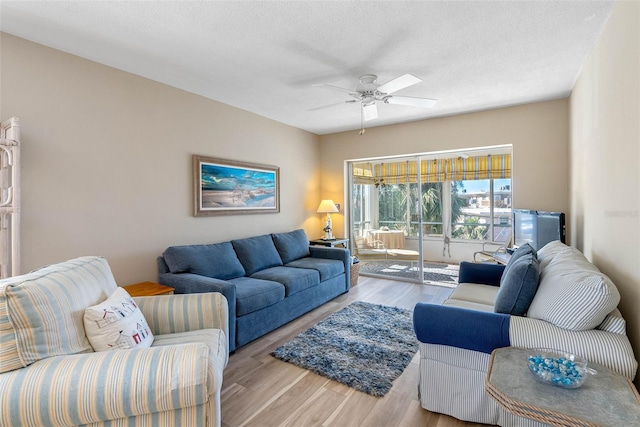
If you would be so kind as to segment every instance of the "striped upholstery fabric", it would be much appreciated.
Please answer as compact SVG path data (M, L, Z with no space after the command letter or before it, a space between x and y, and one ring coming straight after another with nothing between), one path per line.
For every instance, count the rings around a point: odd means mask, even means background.
M148 323L152 333L156 335L170 334L203 329L219 329L223 331L226 342L224 347L225 351L229 348L228 341L229 334L228 327L228 307L226 298L219 291L209 293L171 295L167 297L138 297L134 298ZM225 358L225 367L228 360Z
M556 240L548 243L542 248L537 251L537 256L539 263L540 271L541 275L547 265L552 261L554 257L569 247L560 241Z
M568 247L555 256L542 272L538 289L527 313L528 317L547 321L560 327L576 331L593 329L603 322L606 316L616 308L620 300L620 295L616 287L607 276L603 274L592 264L575 248Z
M209 404L177 409L171 411L159 412L132 417L93 423L83 425L87 427L159 427L157 426L168 427L197 426L205 425L215 425L213 424L205 424L208 422L207 407L211 405L211 401Z
M116 289L116 284L106 260L100 257L83 257L44 268L23 276L18 276L0 281L0 372L6 372L35 362L48 357L92 351L84 331L83 319L84 309L105 299Z
M0 426L73 426L80 425L103 426L221 426L220 393L224 368L228 359L228 309L226 299L220 293L144 297L135 299L156 336L152 347L94 353L83 353L86 340L82 321L85 308L106 299L117 288L105 259L97 257L85 257L45 268L29 274L0 282L0 358L5 373L0 373ZM38 324L41 330L34 332L20 327ZM66 354L58 356L53 354L36 361L31 359L44 356L48 352ZM66 351L79 353L67 355Z
M513 415L505 411L491 398L484 392L484 384L490 358L489 354L449 346L420 343L420 363L419 396L422 407L431 411L450 415L462 420L495 425L514 427L541 427L546 425L537 422Z
M608 314L600 325L598 325L597 329L613 333L619 334L626 335L626 322L618 309L616 309Z
M575 331L566 330L544 321L522 317L512 316L510 326L510 340L512 346L527 348L544 348L557 349L581 355L591 362L600 364L632 380L636 374L638 364L634 356L633 350L626 335L607 332L599 330Z
M219 329L203 329L191 331L164 335L156 335L152 347L179 346L194 343L202 343L208 346L209 350L209 359L207 381L207 388L211 393L220 391L222 384L222 376L223 370L216 368L226 366L228 352L227 349L227 339L223 331Z
M484 386L490 355L453 346L420 343L420 367L419 394L421 405L428 410L447 414L466 421L512 427L538 427L542 424L509 414L485 393ZM547 321L533 318L531 306L527 317L510 316L509 341L511 346L526 348L548 348L562 350L582 355L592 363L602 365L632 380L636 374L638 365L628 338L625 333L625 322L620 312L615 307L616 303L611 309L603 308L592 321L590 330L571 330ZM593 284L582 279L581 274L600 278L605 277L576 250L558 242L552 242L538 251L538 257L545 266L541 273L541 287L544 280L549 295L576 286L587 287L587 292L575 292L582 296L594 288L603 292L617 294L614 285L611 291L607 283ZM444 304L482 311L493 309L488 303L484 285L464 283L462 293L455 291ZM578 323L584 323L583 311L577 308L575 295L554 294L557 301L545 294L550 307L561 306L579 319ZM582 301L584 311L598 311L602 304L590 306L588 301ZM458 327L476 330L477 326L468 321ZM478 286L477 293L465 288ZM596 294L593 298L598 299L602 294ZM565 313L559 310L560 317Z
M179 345L46 358L28 367L0 375L0 390L11 390L0 397L0 425L13 426L73 426L189 407L206 403L211 392L207 386L207 373L210 362L210 348L202 343Z

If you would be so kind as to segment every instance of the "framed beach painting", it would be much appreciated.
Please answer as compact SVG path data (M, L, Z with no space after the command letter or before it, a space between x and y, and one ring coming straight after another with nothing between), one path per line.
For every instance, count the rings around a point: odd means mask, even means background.
M198 216L261 213L276 213L280 211L279 196L279 167L193 155L193 177L195 210L193 215Z

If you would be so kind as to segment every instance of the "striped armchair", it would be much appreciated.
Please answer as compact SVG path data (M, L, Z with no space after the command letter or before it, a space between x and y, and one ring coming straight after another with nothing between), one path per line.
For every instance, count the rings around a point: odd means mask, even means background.
M154 337L152 347L94 352L85 334L83 319L85 309L103 301L116 290L116 284L106 260L99 257L83 257L44 268L28 274L0 281L0 426L75 426L79 425L144 426L220 426L220 394L223 370L228 360L228 325L227 302L221 294L213 293L135 298L135 302L142 312Z

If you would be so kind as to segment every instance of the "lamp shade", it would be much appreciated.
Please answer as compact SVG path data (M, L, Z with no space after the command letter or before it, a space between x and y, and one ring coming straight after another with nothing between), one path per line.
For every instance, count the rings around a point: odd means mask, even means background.
M327 200L322 200L317 210L317 213L334 213L339 212L333 200L325 199Z

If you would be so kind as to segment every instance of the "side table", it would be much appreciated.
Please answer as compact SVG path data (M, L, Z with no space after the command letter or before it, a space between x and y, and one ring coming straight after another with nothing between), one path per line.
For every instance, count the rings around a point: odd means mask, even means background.
M174 288L152 282L143 282L129 285L123 287L132 297L147 296L165 295L169 295L174 293Z
M598 371L597 375L589 377L579 389L564 389L536 381L527 366L526 359L533 350L505 346L492 352L485 384L485 391L506 410L515 415L555 426L571 427L624 426L640 425L640 396L631 382L625 377L613 372L601 365L590 363L588 365Z
M345 238L334 238L336 239L328 240L320 239L310 240L310 245L319 245L333 247L340 244L344 246L346 248L348 245L349 239Z

